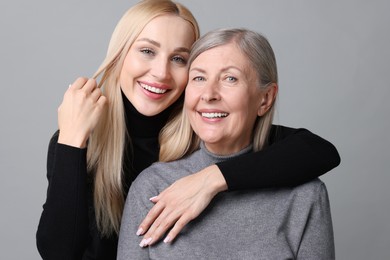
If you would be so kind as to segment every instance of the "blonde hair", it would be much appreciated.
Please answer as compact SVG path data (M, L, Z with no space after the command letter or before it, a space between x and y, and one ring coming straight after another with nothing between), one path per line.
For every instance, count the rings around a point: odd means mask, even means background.
M108 236L113 233L118 233L125 200L124 196L123 173L123 164L126 138L131 141L127 133L125 120L125 116L119 79L122 66L127 53L134 42L145 26L153 19L158 16L165 15L176 15L187 21L192 25L194 33L194 39L199 39L199 28L195 19L189 10L182 5L168 0L144 0L135 5L126 12L118 23L112 35L108 48L107 54L105 59L95 74L94 78L101 76L99 86L102 90L108 101L108 109L91 135L88 140L87 161L88 172L94 175L94 188L93 193L96 218L98 229L103 236Z
M257 84L262 90L266 90L273 83L277 84L278 80L276 60L271 46L266 38L260 34L246 29L218 29L210 32L201 37L193 46L189 59L189 67L192 63L201 53L213 48L231 43L234 43L242 53L249 61L257 76L258 80ZM186 113L182 108L181 112L166 125L161 132L160 137L160 161L170 161L178 159L190 154L199 147L200 140L191 127L187 117ZM269 133L272 123L275 106L275 99L266 113L262 116L257 118L255 124L253 131L253 146L255 151L261 150L266 146Z

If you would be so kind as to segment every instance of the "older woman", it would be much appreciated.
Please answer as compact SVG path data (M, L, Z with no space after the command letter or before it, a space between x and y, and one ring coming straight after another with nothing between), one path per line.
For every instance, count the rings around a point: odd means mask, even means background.
M171 244L157 243L152 247L142 248L153 243L148 238L141 239L136 236L137 224L152 207L152 203L146 199L162 191L176 180L196 172L210 165L232 158L260 150L266 146L274 110L274 103L278 91L276 61L271 47L264 37L254 32L242 29L219 30L208 33L195 44L189 58L190 70L183 111L162 133L161 159L168 162L156 163L142 172L131 187L126 202L120 232L118 251L118 259L288 259L334 259L333 233L329 202L325 185L318 179L294 188L286 188L220 193L200 216L183 229L178 240ZM171 238L167 236L163 242L170 242Z

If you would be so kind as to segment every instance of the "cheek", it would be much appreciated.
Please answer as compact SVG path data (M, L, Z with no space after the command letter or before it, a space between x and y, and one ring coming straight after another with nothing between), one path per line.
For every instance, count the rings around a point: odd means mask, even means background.
M188 115L189 115L189 113L192 109L193 105L192 104L193 102L189 93L190 92L185 91L184 107L185 110Z
M189 109L193 109L194 108L196 104L198 99L199 99L199 94L194 87L188 86L187 87L185 90L185 107Z
M126 60L122 67L120 75L120 78L121 84L128 84L129 79L132 75L133 70L129 69L131 68L131 66Z
M122 70L128 77L136 77L143 74L143 72L146 68L146 64L144 64L141 62L134 60L126 60Z
M129 76L127 71L126 66L123 66L121 70L119 78L121 87L123 90L123 88L127 88L127 87L129 80Z
M123 74L124 72L126 77L135 77L143 75L149 68L151 66L146 61L137 56L134 52L135 51L130 50L127 55L122 66L122 72Z
M187 117L188 117L191 124L192 125L194 124L194 120L196 116L197 115L195 110L197 103L197 98L196 93L193 92L191 87L189 88L187 87L185 93L184 110L186 114L187 112Z
M184 91L185 88L187 84L188 78L188 70L186 69L178 69L174 71L173 76L174 74L174 79L177 86L179 88Z
M257 117L257 105L258 101L257 98L253 98L253 96L243 95L237 95L235 98L230 100L231 108L237 112L237 121L238 119L237 125L240 124L247 125Z

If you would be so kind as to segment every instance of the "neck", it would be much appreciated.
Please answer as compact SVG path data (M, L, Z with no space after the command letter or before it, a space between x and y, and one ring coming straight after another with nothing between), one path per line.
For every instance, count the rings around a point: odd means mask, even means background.
M139 112L137 110L133 105L122 92L122 96L125 110L126 124L128 132L130 136L151 137L158 136L160 131L165 125L170 117L175 108L179 106L182 102L182 98L181 98L159 114L152 116L146 116Z
M212 143L208 143L204 142L204 145L207 150L214 154L222 156L227 156L238 153L239 152L251 145L250 142L247 143L243 145L237 145L237 143L233 143L233 146L219 143L216 144Z
M253 149L253 145L251 144L237 151L227 154L216 153L212 151L211 152L203 141L200 144L201 149L209 156L213 158L218 162L224 161L229 159L235 157L251 152Z

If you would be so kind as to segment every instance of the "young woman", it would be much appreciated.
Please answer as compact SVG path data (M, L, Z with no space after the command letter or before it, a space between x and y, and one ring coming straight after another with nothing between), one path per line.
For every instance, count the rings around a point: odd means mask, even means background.
M190 67L189 80L186 90L183 114L163 131L161 154L162 159L171 162L154 164L142 172L132 185L127 198L121 225L118 250L118 259L288 259L334 259L333 231L328 197L325 185L317 179L293 188L284 188L261 190L252 190L220 193L216 198L199 217L189 224L177 241L168 246L158 242L153 247L143 248L150 241L138 239L135 235L137 224L151 207L147 198L169 186L175 180L191 174L211 164L263 149L271 126L274 109L274 101L278 91L276 61L271 47L264 37L254 32L242 29L214 30L201 38L193 47L189 61ZM174 152L168 147L176 143Z
M115 259L120 222L127 191L137 174L157 160L159 152L158 134L176 108L183 104L181 96L188 79L187 61L191 45L200 36L197 22L186 8L169 0L148 0L140 2L128 10L117 25L111 38L106 58L96 73L94 78L101 76L98 87L94 79L79 78L69 87L58 110L59 131L50 140L47 163L47 177L49 182L46 199L37 232L37 247L43 259ZM256 187L291 185L303 182L329 171L339 163L338 153L332 144L304 129L280 128L268 150L232 161L232 164L252 164L265 170L255 177L251 174L253 166L242 172L242 181L234 177L236 170L227 163L218 164L199 172L196 180L185 179L183 184L175 185L169 190L168 195L182 193L181 198L190 197L202 202L206 196L209 201L221 189L244 189ZM196 196L180 191L189 181L197 188ZM202 186L206 179L208 183L223 183L223 185ZM275 159L284 165L275 167ZM273 172L277 172L278 177L274 178ZM153 222L153 216L146 225ZM201 207L193 211L202 211ZM164 202L164 195L159 202ZM163 209L171 209L169 205Z

